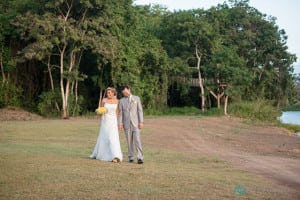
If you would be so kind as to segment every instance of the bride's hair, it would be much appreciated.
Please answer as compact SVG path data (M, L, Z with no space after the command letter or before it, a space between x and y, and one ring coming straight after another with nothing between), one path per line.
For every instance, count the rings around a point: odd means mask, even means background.
M106 94L108 90L109 91L112 91L114 94L115 97L117 94L117 93L116 89L112 87L108 87L106 90Z

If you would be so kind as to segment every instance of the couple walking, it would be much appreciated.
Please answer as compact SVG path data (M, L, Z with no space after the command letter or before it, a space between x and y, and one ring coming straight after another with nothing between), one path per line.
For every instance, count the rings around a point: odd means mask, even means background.
M135 148L137 151L137 160L138 164L143 164L144 160L142 147L140 137L140 131L143 127L143 111L141 103L140 98L131 94L130 88L128 86L124 86L120 89L122 90L123 97L119 100L115 98L116 94L116 89L109 87L106 91L106 96L101 103L101 107L105 107L107 111L102 117L100 130L96 145L90 157L96 159L105 161L120 162L123 160L119 137L119 131L124 130L127 141L128 149L128 158L130 163L134 163L135 153Z

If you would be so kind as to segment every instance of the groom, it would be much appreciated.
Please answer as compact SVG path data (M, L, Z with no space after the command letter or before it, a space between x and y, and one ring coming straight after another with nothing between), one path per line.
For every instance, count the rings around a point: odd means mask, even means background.
M135 148L137 151L137 156L138 164L143 164L144 162L143 152L142 147L140 136L140 131L143 127L143 109L141 103L140 98L131 94L130 87L128 86L124 86L120 89L122 90L123 98L120 99L119 104L119 119L118 117L119 130L120 130L124 129L127 141L128 147L128 154L129 162L132 163L134 162L134 154Z

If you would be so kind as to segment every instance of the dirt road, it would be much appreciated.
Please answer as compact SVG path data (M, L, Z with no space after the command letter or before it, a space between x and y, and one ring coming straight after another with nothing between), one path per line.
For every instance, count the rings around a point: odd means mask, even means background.
M180 151L185 151L202 156L211 156L220 158L234 167L260 175L267 178L276 183L277 187L273 190L285 190L295 195L300 197L300 137L294 136L286 129L265 125L246 124L241 119L226 117L204 117L200 118L190 117L154 117L152 118L147 118L145 124L145 134L143 134L143 140L145 144Z
M274 191L281 190L300 200L300 137L295 136L285 129L263 124L244 123L242 119L227 117L146 117L145 126L142 135L143 144L152 146L165 148L173 150L190 152L192 156L196 155L200 157L215 157L223 160L233 167L263 176L276 184ZM40 120L42 117L27 112L16 109L0 109L0 120Z

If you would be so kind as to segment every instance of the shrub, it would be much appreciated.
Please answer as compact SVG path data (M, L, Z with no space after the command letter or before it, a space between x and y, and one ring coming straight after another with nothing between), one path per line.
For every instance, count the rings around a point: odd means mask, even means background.
M229 104L228 108L229 114L238 117L252 119L256 119L264 121L276 121L277 117L280 115L280 111L273 107L271 102L266 100L255 100L257 101L249 102L241 102L237 103Z
M75 101L75 97L74 95L70 95L69 98L69 115L74 117L75 116L80 116L78 115L82 114L83 108L82 103L83 105L84 100L83 96L80 95L78 96L77 105Z
M292 105L286 106L288 107L283 108L284 111L300 111L300 102L297 103Z
M61 108L61 94L59 90L54 90L56 91L50 91L42 93L39 97L40 98L40 102L38 105L38 110L41 115L48 117L57 117L61 115L61 111L57 109L56 105L56 103L59 108ZM75 102L75 98L74 94L69 96L68 108L69 116L77 116L81 114L82 114L82 106L83 100L84 100L82 96L80 96L79 95L77 105Z
M22 89L9 82L7 83L2 85L0 91L0 107L12 106L13 107L20 107L22 94Z
M41 115L48 117L57 117L62 113L57 109L55 104L57 103L59 108L61 108L60 103L61 101L60 92L57 90L53 91L44 92L39 96L40 100L40 102L38 105L38 110Z

